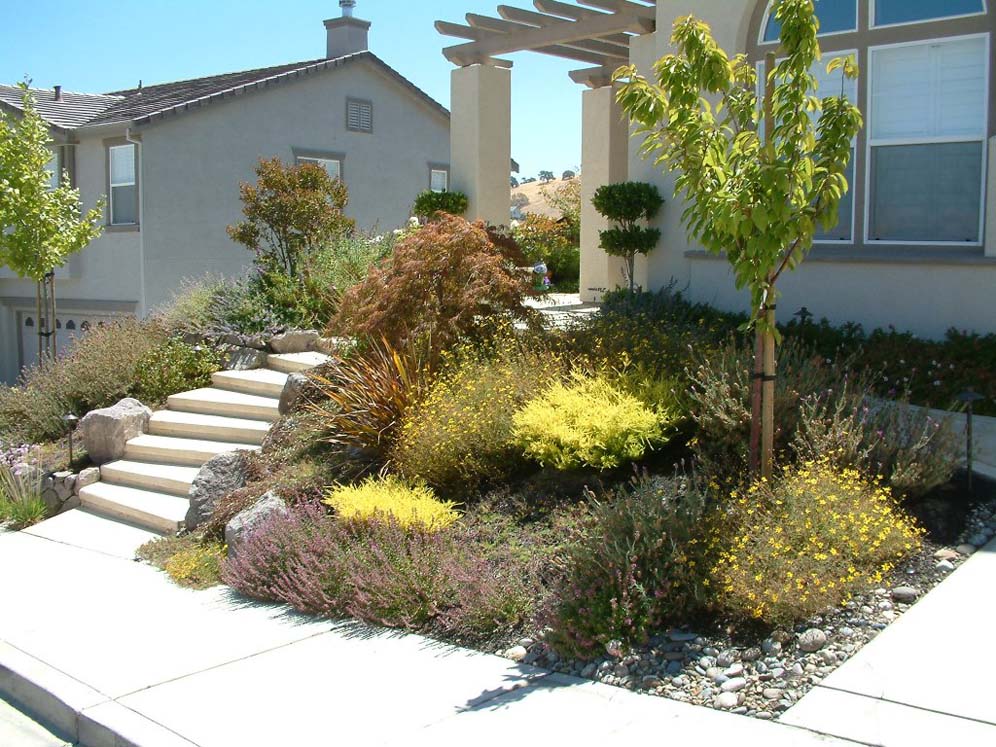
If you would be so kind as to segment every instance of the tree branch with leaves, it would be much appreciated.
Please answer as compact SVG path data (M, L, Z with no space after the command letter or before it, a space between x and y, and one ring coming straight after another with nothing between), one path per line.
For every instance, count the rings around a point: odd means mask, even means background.
M622 82L618 100L644 137L643 153L676 176L675 193L686 199L682 220L690 235L712 253L725 255L733 271L737 288L750 292L750 323L756 334L752 443L752 466L767 478L773 471L773 404L775 368L777 283L785 271L797 269L811 249L818 226L829 228L837 223L839 206L849 187L845 176L853 140L863 125L860 111L842 95L818 98L812 68L821 58L814 0L777 0L773 11L781 26L781 60L769 54L763 95L758 94L757 70L744 54L730 58L717 44L708 25L692 16L677 19L670 39L677 51L654 64L655 82L641 76L633 66L621 68L614 77ZM858 75L855 60L841 57L830 62L827 69L852 78Z

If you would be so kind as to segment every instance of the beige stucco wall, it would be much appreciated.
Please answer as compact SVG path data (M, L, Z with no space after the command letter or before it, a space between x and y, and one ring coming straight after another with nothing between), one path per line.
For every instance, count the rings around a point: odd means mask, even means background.
M430 164L449 164L449 130L447 118L371 65L360 63L217 103L193 113L172 117L141 129L144 170L144 223L146 298L150 310L167 301L183 279L213 274L232 276L242 273L250 264L251 254L228 238L225 228L240 219L239 181L254 181L253 168L260 158L277 157L291 163L294 148L343 154L343 176L351 197L347 211L365 229L391 230L406 222L415 196L429 186ZM346 131L346 98L373 101L373 134Z
M868 327L891 325L926 336L939 337L950 327L996 332L996 187L991 156L987 212L988 226L985 256L981 250L910 247L884 247L873 252L862 247L818 247L802 267L783 280L780 313L789 315L804 305L818 316L825 316L835 322L858 321ZM649 287L659 288L673 281L694 300L711 303L726 309L747 310L747 293L736 291L726 261L703 255L699 246L689 240L680 220L682 204L673 198L673 180L639 155L640 140L634 138L630 147L630 179L656 182L667 200L657 224L662 230L662 242L648 260ZM728 51L744 51L759 0L657 0L658 32L634 42L631 59L648 76L652 62L672 50L668 42L674 19L692 13L709 22L718 41Z
M66 267L57 272L56 290L59 307L66 311L135 313L141 299L141 249L139 232L106 232L71 260ZM0 381L13 381L19 368L17 311L34 308L35 286L34 282L13 279L9 273L0 277ZM104 138L124 136L124 128L81 136L76 147L76 178L84 206L89 210L107 192Z

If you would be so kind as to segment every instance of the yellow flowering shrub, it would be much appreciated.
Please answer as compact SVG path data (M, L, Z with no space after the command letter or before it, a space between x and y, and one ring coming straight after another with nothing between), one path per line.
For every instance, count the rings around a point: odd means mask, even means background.
M706 581L718 606L735 616L777 624L794 623L846 601L856 592L880 582L901 558L918 549L923 531L900 510L888 487L863 478L855 469L836 469L829 460L824 459L789 468L773 485L762 481L733 495L733 506L714 516L706 543L711 565Z
M334 509L340 518L347 520L364 520L391 519L405 529L419 529L431 532L440 530L456 522L460 516L453 503L440 501L429 487L422 484L412 485L395 476L371 477L356 485L346 485L333 488L325 499L325 503Z
M508 476L524 463L521 449L517 447L512 437L513 415L532 396L561 371L561 363L555 356L504 350L488 356L460 350L449 360L423 396L406 413L390 459L396 470L410 479L422 480L441 491L473 491L483 483L496 481Z
M603 375L588 375L576 372L567 383L556 382L526 404L514 417L514 437L527 456L545 466L566 469L588 466L600 469L610 469L640 458L650 446L667 441L662 424L670 419L667 413L652 411L636 398L616 387Z
M162 567L174 582L181 586L198 589L203 589L220 584L220 574L222 562L226 556L227 547L219 543L197 544L185 545L164 562Z

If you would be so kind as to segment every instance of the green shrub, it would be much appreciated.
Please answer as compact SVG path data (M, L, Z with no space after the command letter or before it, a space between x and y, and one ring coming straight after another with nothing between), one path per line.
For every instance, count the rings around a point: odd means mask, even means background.
M95 327L78 339L64 356L24 371L19 386L0 388L0 437L12 442L36 443L63 437L67 430L62 419L68 412L81 416L93 409L109 406L132 394L139 366L151 353L168 340L168 331L159 323L125 319Z
M602 469L610 469L640 458L649 447L667 441L662 424L670 425L671 413L653 413L637 399L614 386L604 377L575 373L568 384L556 382L526 404L514 417L514 438L528 456L541 464L563 470L587 466Z
M412 209L413 215L424 221L434 219L440 212L452 216L461 216L465 214L469 204L467 196L463 192L449 191L437 192L426 190L418 195Z
M434 532L445 528L458 520L460 516L453 503L438 500L431 488L424 485L410 484L393 475L368 478L356 485L344 485L332 488L324 502L334 509L340 519L350 521L393 521L405 529L414 528L427 532Z
M221 358L217 351L208 347L192 346L175 337L167 340L147 353L136 368L132 394L146 405L156 407L165 403L169 396L181 392L211 386L211 374L221 369Z
M703 513L704 496L695 482L681 478L666 479L645 477L635 480L631 490L623 490L601 502L594 501L591 516L571 542L565 559L566 577L553 613L553 632L549 640L563 654L585 658L604 654L606 642L617 639L627 644L643 644L668 621L686 621L697 606L697 569L686 554L697 535L697 525Z
M768 624L791 625L846 602L853 594L881 582L895 564L919 546L921 531L900 511L888 489L862 478L856 470L839 470L826 459L789 468L775 484L758 483L735 496L734 502L712 517L704 546L713 559L707 576L716 606L723 612L739 619L758 620Z
M840 381L835 389L807 396L800 402L799 423L792 446L800 461L816 461L825 457L839 467L852 467L865 474L879 475L899 496L916 498L950 481L961 460L963 445L947 421L934 419L927 410L911 406L908 402L869 402L864 378Z
M580 248L573 238L571 225L567 221L561 222L536 214L529 214L514 230L515 238L525 256L531 264L544 261L550 273L552 282L557 286L558 290L565 290L572 285L576 286L580 276Z
M523 464L524 459L512 436L514 414L532 396L560 371L562 365L557 357L522 351L517 346L510 346L491 356L472 350L463 350L450 361L434 379L426 391L405 414L399 437L391 456L393 466L411 479L420 479L445 492L472 493L483 484L507 477Z
M598 212L616 225L600 233L600 246L607 254L624 258L627 264L627 276L631 294L635 289L635 254L648 254L657 246L661 235L660 230L639 225L640 221L650 220L656 216L664 202L657 187L653 184L637 182L625 182L614 184L603 185L596 190L592 203Z
M41 497L41 472L33 469L26 470L0 463L0 525L9 524L10 529L19 530L29 527L47 518L48 512L47 506Z

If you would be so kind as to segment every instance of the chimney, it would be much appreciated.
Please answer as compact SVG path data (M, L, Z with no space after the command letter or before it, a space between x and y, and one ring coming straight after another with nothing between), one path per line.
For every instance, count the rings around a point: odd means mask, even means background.
M331 59L361 52L368 51L368 34L371 23L353 17L356 0L340 0L339 4L342 10L341 17L324 21L327 32L327 58Z
M62 101L62 85L54 85L54 101Z

